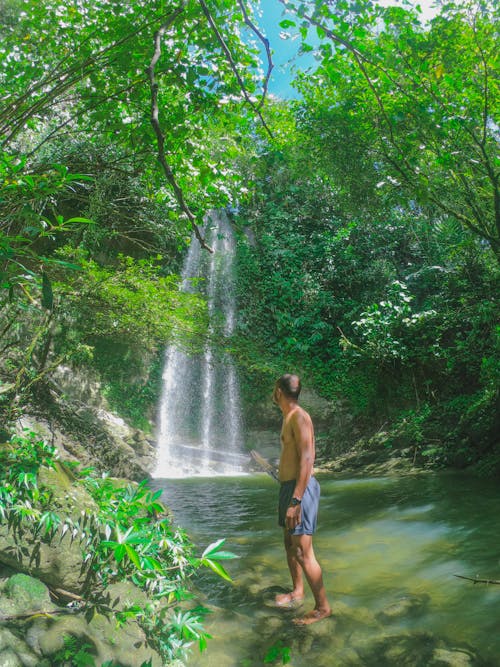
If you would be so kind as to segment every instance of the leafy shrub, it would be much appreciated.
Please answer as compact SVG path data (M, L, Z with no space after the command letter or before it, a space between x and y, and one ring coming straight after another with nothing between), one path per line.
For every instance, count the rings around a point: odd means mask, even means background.
M96 477L90 469L75 471L76 483L84 486L97 504L98 509L81 511L77 520L50 512L50 490L39 486L38 473L42 467L55 468L58 451L29 432L23 437L16 436L0 448L0 517L13 530L25 521L47 541L68 533L82 544L82 563L88 573L81 611L89 612L94 609L113 616L120 625L132 619L144 629L150 646L159 652L166 662L184 657L194 641L203 650L209 637L202 626L207 610L199 606L187 608L182 604L193 599L189 583L199 567L207 567L229 582L230 576L220 562L235 557L233 553L223 550L224 540L220 539L208 546L200 556L195 555L195 548L183 530L173 525L167 509L160 501L161 491L152 491L145 481L139 484L121 484L106 476ZM145 604L132 604L119 610L110 607L105 590L112 582L129 582L147 594Z
M46 489L39 488L37 475L40 467L54 468L57 455L56 449L50 445L36 438L35 434L29 432L25 437L13 436L10 442L0 446L0 519L7 522L13 529L19 526L22 521L31 523L35 529L45 533L51 532L55 525L61 523L60 518L49 510L50 502L50 492Z

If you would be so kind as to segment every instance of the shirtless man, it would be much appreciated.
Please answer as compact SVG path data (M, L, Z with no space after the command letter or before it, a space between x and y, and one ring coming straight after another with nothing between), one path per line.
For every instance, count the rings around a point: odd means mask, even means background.
M293 620L300 625L307 625L323 619L331 615L331 609L327 600L320 566L313 551L312 535L315 531L320 492L318 483L313 474L313 468L315 457L315 443L313 425L309 414L297 404L301 388L299 376L287 374L277 380L273 393L273 402L279 406L283 415L283 422L281 434L281 453L279 467L280 493L279 498L279 525L284 526L284 541L288 565L291 575L293 587L291 592L276 596L276 605L281 606L291 606L304 598L304 575L316 601L314 609L301 618Z

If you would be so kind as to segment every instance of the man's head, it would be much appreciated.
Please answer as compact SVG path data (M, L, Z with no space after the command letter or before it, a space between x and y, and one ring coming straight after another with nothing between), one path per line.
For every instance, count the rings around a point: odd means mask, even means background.
M277 404L278 400L277 389L279 389L287 400L293 401L297 401L299 397L301 389L301 384L300 379L297 375L291 374L285 374L276 381L273 398Z

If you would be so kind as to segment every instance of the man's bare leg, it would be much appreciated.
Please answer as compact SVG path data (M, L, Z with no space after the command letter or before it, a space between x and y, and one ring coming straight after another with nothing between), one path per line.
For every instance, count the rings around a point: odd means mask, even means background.
M292 591L288 593L276 595L275 601L278 606L288 606L303 599L304 595L303 576L302 568L296 557L296 548L293 546L292 537L286 528L284 531L284 542L288 566L292 580Z
M298 563L305 576L313 594L315 602L315 606L313 610L301 618L296 619L294 622L300 625L307 625L321 620L331 615L331 608L326 597L326 593L323 580L321 567L316 559L313 548L311 535L291 535L291 551L295 559Z

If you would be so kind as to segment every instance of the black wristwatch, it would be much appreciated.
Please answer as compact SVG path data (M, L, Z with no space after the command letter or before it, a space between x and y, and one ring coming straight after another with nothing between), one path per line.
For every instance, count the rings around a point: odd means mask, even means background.
M299 499L295 497L294 497L291 499L290 506L294 507L300 505L301 505L301 499Z

